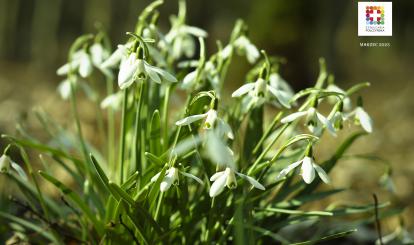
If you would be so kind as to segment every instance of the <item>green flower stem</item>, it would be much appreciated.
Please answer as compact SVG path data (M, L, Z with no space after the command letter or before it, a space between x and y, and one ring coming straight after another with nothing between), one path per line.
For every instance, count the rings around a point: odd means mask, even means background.
M81 125L77 108L77 103L75 91L75 79L74 75L70 75L69 78L71 82L70 81L71 90L70 88L72 114L75 120L78 136L81 145L81 149L83 153L85 161L88 162L89 156L87 148L83 135Z
M163 139L162 143L164 147L163 149L166 150L168 149L168 129L169 131L168 124L168 115L169 99L171 91L171 85L168 85L166 89L165 94L163 106L162 118L162 122L164 123L163 135Z
M123 103L121 124L120 143L120 147L119 151L120 159L120 171L119 169L120 175L120 181L121 185L123 183L124 175L124 171L125 151L125 143L127 122L126 118L128 102L128 89L124 89Z
M114 156L115 158L115 150L116 152L115 143L115 125L114 110L109 106L107 109L107 119L108 123L107 128L107 136L108 140L107 149L108 164L109 169L113 170L110 172L115 172L116 168L115 161ZM114 92L113 85L113 81L111 78L107 77L106 82L107 95L112 95Z
M143 136L141 132L142 123L141 122L141 112L144 100L144 93L146 81L144 81L140 84L139 89L139 97L135 99L139 100L135 103L137 103L136 109L135 120L134 144L135 148L134 149L133 159L132 163L135 164L135 168L138 168L138 161L140 161L141 154L141 150L143 147L142 143L142 139L141 139ZM142 173L142 168L138 170L138 171Z

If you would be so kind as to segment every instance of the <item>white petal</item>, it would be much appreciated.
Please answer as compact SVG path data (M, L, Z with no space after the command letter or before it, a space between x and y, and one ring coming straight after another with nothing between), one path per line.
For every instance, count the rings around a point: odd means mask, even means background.
M134 80L133 79L134 74L138 68L138 63L134 55L131 54L129 58L121 62L120 68L118 76L118 84L121 89L124 89L128 87L132 84Z
M154 69L151 69L151 67L145 65L145 69L151 80L159 84L161 84L161 79L157 73Z
M69 98L71 94L71 85L69 80L67 79L66 79L59 84L58 89L57 87L58 92L62 98L62 99L66 100L69 99Z
M219 128L222 132L225 135L230 139L234 139L234 135L230 126L230 125L223 120L221 119L219 119Z
M160 184L160 191L163 192L167 191L171 186L173 182L173 179L169 176L165 176L163 180Z
M209 130L206 135L205 142L205 152L207 157L209 157L212 162L216 164L228 167L235 169L235 165L234 158L226 143L222 137L215 131L211 130Z
M233 46L229 44L230 45L227 45L223 50L222 48L221 55L223 59L227 59L230 55L233 49Z
M125 45L118 45L118 47L109 58L104 61L101 65L102 68L113 68L117 66L121 61L125 54L126 50L127 49Z
M287 108L291 108L290 104L289 103L290 99L291 99L289 95L285 92L281 90L275 88L271 86L267 85L266 87L268 91L270 91L277 99L279 103L283 105L283 106Z
M281 123L286 123L291 122L299 118L307 115L307 111L303 111L299 112L296 112L289 115L281 119Z
M197 70L196 70L194 71L193 71L189 73L184 77L182 85L183 88L187 89L193 86L194 85L197 74Z
M177 82L177 79L172 75L166 71L157 67L150 65L146 62L145 63L145 67L147 71L151 70L157 73L166 80L170 82Z
M224 171L219 171L221 172L217 172L210 177L210 181L215 181L226 172Z
M302 177L305 182L305 183L309 184L314 180L315 176L315 171L312 164L313 162L313 160L309 157L305 157L303 160L302 166L301 169L302 173Z
M85 78L89 76L92 73L93 69L92 62L89 56L86 52L82 52L82 54L79 60L79 73L81 77Z
M180 172L181 174L185 176L193 179L202 185L204 184L202 180L194 175L192 174L181 171Z
M104 50L101 44L97 43L94 43L90 48L91 58L93 63L98 66L103 62L104 56Z
M317 114L316 112L317 117L322 124L325 125L329 132L334 136L336 136L336 133L331 121L329 121L326 117L321 114L317 112Z
M295 168L300 165L300 162L301 164L303 160L301 159L302 160L293 163L284 168L279 174L276 178L276 182L277 181L281 179L287 175L289 173Z
M360 122L363 129L369 133L372 133L373 129L373 123L371 118L360 106L356 111L356 115L358 118Z
M254 44L248 43L246 46L246 52L247 58L249 63L253 64L259 58L260 54L258 50Z
M225 188L227 179L227 175L226 174L222 174L219 178L217 178L211 186L209 193L210 197L214 197L218 195L223 192L224 188Z
M18 164L12 161L11 163L11 167L16 171L21 178L27 181L28 179L26 174L22 167Z
M315 164L313 164L314 169L315 169L319 176L322 180L324 182L327 184L331 183L330 182L329 176L327 174L319 165Z
M177 127L178 126L181 126L188 125L194 122L202 119L206 117L207 117L207 113L203 113L205 114L199 114L190 116L182 119L176 122Z
M255 88L255 83L248 83L241 86L241 87L232 93L232 97L239 97L247 93Z
M247 175L246 175L236 172L236 174L244 179L245 179L252 185L256 188L261 190L265 190L265 187L256 180L253 178Z
M161 173L160 171L159 173L158 173L154 176L151 178L151 182L156 182L158 179Z
M70 66L70 64L68 63L64 64L63 66L59 67L57 71L57 75L65 75L69 72ZM73 67L74 69L77 67Z

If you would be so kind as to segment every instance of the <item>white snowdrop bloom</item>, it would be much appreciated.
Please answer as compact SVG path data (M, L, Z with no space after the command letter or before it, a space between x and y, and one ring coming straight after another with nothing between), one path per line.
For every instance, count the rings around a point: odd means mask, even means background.
M338 85L333 84L329 84L326 89L329 91L334 92L340 93L346 95L346 92L342 89L337 86ZM347 96L346 96L342 99L343 103L343 107L345 111L349 111L352 107L351 99ZM336 96L329 96L328 99L332 104L337 102L339 98L336 98Z
M329 184L330 180L326 172L319 166L314 162L313 158L309 156L305 156L304 158L299 161L293 163L289 165L280 172L276 179L279 180L284 177L290 172L301 164L302 164L301 169L301 174L303 179L305 183L309 184L314 180L315 176L315 170L323 182Z
M118 76L118 84L121 89L124 89L130 86L133 82L137 81L139 82L144 80L148 78L153 81L157 83L161 83L162 79L171 82L177 82L177 79L172 75L166 71L159 68L151 65L147 63L144 59L138 57L136 53L131 53L126 60L121 61L120 70Z
M57 90L59 94L63 100L68 100L70 98L71 94L71 88L72 90L71 84L69 79L65 79L58 85Z
M361 125L364 130L369 133L372 133L373 129L373 122L371 118L365 110L360 106L359 106L356 108L351 112L347 115L348 118L354 116L355 121L356 123Z
M333 116L330 118L329 119L331 122L335 130L341 130L343 128L343 124L347 119L347 118L343 112L339 111L335 111L334 113L333 111Z
M115 68L119 65L122 60L126 59L128 51L129 48L132 47L133 43L129 43L125 45L118 45L116 50L101 64L102 69L103 68Z
M317 111L315 107L311 106L307 111L301 111L293 113L281 119L281 123L288 123L297 120L301 118L306 118L306 122L305 123L310 131L314 134L319 136L322 132L322 130L325 126L333 136L336 136L335 130L331 122L324 116Z
M171 30L166 34L164 40L161 40L159 43L160 48L165 50L166 49L174 59L178 59L184 55L188 58L192 57L194 55L196 46L194 37L198 37L207 38L207 32L199 28L191 26L186 25L177 19L173 19L173 26Z
M87 52L83 49L74 53L71 62L67 63L59 68L58 67L57 74L60 75L64 75L68 74L70 70L73 70L78 72L81 77L85 78L92 74L93 70L93 66L91 58Z
M260 55L260 53L256 46L253 44L251 42L246 36L243 35L239 37L231 44L229 44L222 50L221 55L224 59L228 58L233 50L233 48L239 53L242 55L246 55L248 62L252 64L256 62Z
M232 97L237 97L246 96L248 100L248 104L247 107L249 108L252 106L258 106L268 101L271 101L272 98L276 98L277 102L287 108L291 108L289 102L291 97L288 93L278 88L276 88L268 84L266 80L262 78L258 78L255 82L251 83L247 83L243 85L238 89L232 93Z
M109 95L101 101L100 106L103 109L110 108L114 110L119 110L122 104L123 96L121 92L118 92L110 95Z
M27 180L27 176L25 172L21 166L10 159L10 157L4 154L0 157L0 173L7 173L11 170L9 169L14 169L20 177L24 179L25 180Z
M203 129L208 130L212 129L215 127L222 133L228 137L228 138L233 139L234 137L233 133L230 126L222 119L218 117L217 112L215 109L211 109L206 112L207 113L194 115L182 119L176 122L177 127L178 126L183 126L192 124L192 123L200 120L204 120L203 127Z
M108 58L110 54L109 53L100 43L94 43L90 48L91 59L93 64L97 67L100 67L104 61Z
M211 186L209 193L210 197L215 197L222 193L226 185L229 189L233 189L237 187L237 184L236 175L246 180L253 186L258 189L263 190L265 190L265 187L252 177L243 174L233 170L228 167L223 171L218 172L211 176L210 181L214 182Z
M202 185L203 185L203 183L201 179L189 173L188 173L181 171L174 167L170 167L172 168L167 169L163 178L160 184L160 191L163 192L167 191L171 186L172 185L178 185L179 183L179 174L181 174L185 176L193 179ZM160 178L161 172L160 172L151 178L151 182L155 182Z
M215 90L219 90L219 84L220 80L216 66L210 61L207 61L203 68L201 69L197 69L189 73L185 76L181 85L182 89L194 89L197 85L196 81L197 83L196 77L197 79L197 74L199 71L199 76L200 80L207 80L212 86Z
M281 90L285 92L287 97L289 97L289 101L294 95L294 92L290 85L277 73L273 73L269 75L269 80L270 86L271 86L276 89Z

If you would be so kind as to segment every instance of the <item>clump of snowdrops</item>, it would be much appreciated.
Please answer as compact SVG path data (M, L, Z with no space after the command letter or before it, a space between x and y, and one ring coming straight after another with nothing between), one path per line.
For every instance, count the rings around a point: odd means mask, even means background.
M373 210L385 204L359 206L331 205L322 210L304 211L303 206L330 196L344 190L333 188L329 173L356 139L374 130L372 120L365 110L359 93L368 83L357 84L348 89L340 89L328 72L324 59L319 60L320 70L314 86L295 93L279 72L281 60L268 54L254 45L249 38L247 28L243 21L237 21L227 44L217 41L217 49L206 51L204 40L209 37L206 31L186 24L186 2L179 0L179 14L171 17L171 29L165 34L157 25L159 14L157 7L163 3L157 0L142 11L135 29L125 35L125 43L117 45L113 51L105 32L80 36L69 49L68 62L56 70L64 79L58 87L58 92L71 106L76 133L58 125L42 111L35 112L51 139L45 143L32 137L21 128L19 137L2 135L11 142L0 159L1 172L19 187L21 194L10 199L25 211L18 216L0 211L1 217L10 221L11 239L25 240L35 243L141 244L257 243L266 244L270 242L289 243L304 239L311 243L345 236L355 231L355 226L329 224L338 217L358 213L365 213L373 223ZM85 138L78 110L77 96L84 92L104 116L97 125L96 134L105 138L104 145L94 146ZM233 92L223 89L227 81L227 72L233 61L244 57L252 66L242 86ZM320 159L314 150L323 146L322 134L336 139L337 149L328 159ZM314 226L326 221L316 233L303 237L282 232L296 225ZM60 191L60 196L48 196L43 190L48 182ZM99 79L106 92L104 96L89 84L92 79ZM62 181L56 169L60 169L70 176L71 184ZM11 158L11 149L19 149L21 163ZM37 160L25 151L29 149L42 155ZM342 142L335 138L340 131L342 135L350 134ZM329 111L319 110L322 103ZM31 164L39 161L41 166Z

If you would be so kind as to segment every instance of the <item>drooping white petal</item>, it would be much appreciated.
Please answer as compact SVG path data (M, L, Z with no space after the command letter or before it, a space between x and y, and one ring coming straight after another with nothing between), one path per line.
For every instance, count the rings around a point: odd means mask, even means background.
M213 163L224 166L234 169L236 168L235 164L234 157L221 136L215 131L213 130L209 130L205 136L205 144L206 142L205 149L206 155L208 156Z
M210 129L214 126L217 119L218 118L217 111L213 109L211 109L207 112L207 116L204 124L204 129Z
M284 168L279 174L276 178L276 182L277 181L283 178L284 177L294 169L301 164L303 160L301 159L302 160L293 163Z
M90 48L91 58L94 65L98 66L103 62L105 53L104 49L102 45L98 43L94 43Z
M161 84L161 79L160 77L155 70L150 67L145 65L145 69L151 80L159 84Z
M317 117L323 125L325 125L329 132L334 136L336 136L336 133L331 121L329 121L326 117L321 114L317 112L317 114L316 112Z
M242 86L232 93L232 97L239 97L249 92L250 91L252 91L255 87L255 83L247 83L243 85Z
M101 65L102 68L113 68L117 66L125 55L127 50L127 46L125 45L118 45L118 47L112 54L109 58L104 61Z
M275 88L269 85L266 86L266 87L268 91L270 91L277 99L279 103L283 105L283 106L287 108L291 108L290 103L289 103L291 98L287 93L281 90Z
M281 119L281 123L286 123L291 122L301 117L303 117L307 115L309 113L306 111L302 111L300 112L296 112L289 115Z
M372 133L373 129L373 123L371 118L368 114L363 108L359 107L356 110L356 116L359 120L363 129L369 133Z
M313 162L313 166L316 171L321 179L321 180L327 184L331 183L330 182L330 179L326 172L318 165L314 163Z
M301 173L302 177L305 182L305 183L309 184L314 180L315 176L315 171L313 165L313 160L309 157L304 157L301 169Z
M100 107L103 109L109 108L109 107L115 110L119 109L122 103L122 98L123 98L121 93L114 93L116 94L112 94L103 99L101 103L100 102Z
M162 69L151 65L146 62L144 62L145 67L148 72L150 71L150 70L155 72L156 73L157 73L166 80L170 82L177 82L177 80L173 75L166 71Z
M224 189L226 185L228 175L223 173L222 175L217 178L211 186L209 193L210 197L214 197L218 195L223 192Z
M265 187L256 180L253 178L247 175L242 174L238 172L236 172L237 175L246 180L252 185L256 188L261 190L265 190Z
M71 94L71 87L70 80L68 79L66 79L60 83L57 89L58 91L58 92L62 98L62 99L66 100L70 98Z
M70 68L71 65L68 63L67 63L63 65L57 69L57 75L61 75L60 76L67 74L69 72ZM75 66L74 69L76 68Z
M93 69L91 58L89 56L86 52L82 52L80 57L79 60L79 73L81 77L85 78L89 76L92 73Z
M167 175L167 176L164 177L164 178L160 184L160 191L163 192L167 191L171 186L173 183L173 179L171 177Z
M134 80L133 79L134 73L137 71L139 63L137 59L135 54L131 54L128 58L128 59L122 61L120 67L120 68L118 76L118 84L121 89L124 89L128 87L132 84Z
M278 88L284 91L285 92L291 97L294 95L294 92L290 85L277 73L271 73L269 77L270 86L275 87L273 88Z
M220 54L223 59L227 59L230 55L233 50L233 46L230 44L228 45L223 49L222 50Z
M158 173L154 176L151 178L151 182L156 182L158 179L161 173L160 171L159 173Z
M221 172L217 172L210 177L210 181L215 181L226 172L224 171L219 171Z
M204 184L202 180L194 175L192 174L181 171L180 170L180 174L184 175L185 176L193 179L202 185Z
M190 116L182 119L176 122L176 125L179 126L183 126L188 125L194 122L202 119L207 117L207 113L203 113L205 114L199 114Z
M252 64L255 63L258 58L259 58L260 54L258 50L254 44L248 43L245 48L246 48L246 53L248 62Z
M182 87L185 89L192 88L190 87L194 86L195 81L197 74L197 70L196 70L194 71L193 71L189 73L185 76L183 80Z
M26 174L22 167L18 164L12 161L11 162L11 166L18 174L21 178L27 181L28 179Z

